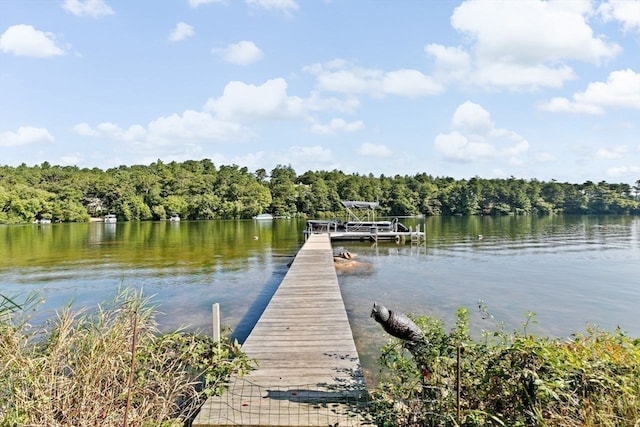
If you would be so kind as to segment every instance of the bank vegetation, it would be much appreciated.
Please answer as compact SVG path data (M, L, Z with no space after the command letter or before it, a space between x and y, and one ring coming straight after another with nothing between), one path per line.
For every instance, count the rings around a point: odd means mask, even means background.
M251 173L246 167L217 165L206 160L164 163L160 160L149 165L122 166L105 170L51 165L46 162L39 165L0 166L0 223L26 223L43 219L58 222L88 221L93 217L115 214L122 221L163 220L174 214L192 220L249 218L260 213L269 213L278 216L331 218L343 216L341 200L378 201L381 206L380 216L450 215L603 214L640 214L640 180L633 186L621 183L594 182L574 183L518 179L514 177L503 179L486 179L478 177L458 180L448 177L437 177L427 174L385 176L346 174L340 171L308 171L299 176L291 166L280 165L268 172L263 168Z
M470 335L467 309L459 309L457 323L451 331L446 331L440 320L424 316L412 317L426 334L428 344L410 352L398 339L392 339L382 349L380 358L381 370L378 383L373 392L372 410L380 426L398 427L419 426L466 426L535 426L564 427L583 426L616 427L636 427L640 425L640 339L630 337L621 330L609 332L590 326L566 339L550 338L531 335L526 329L535 318L529 313L520 330L506 331L499 322L485 329L481 337L475 338Z
M630 337L620 330L606 332L592 326L564 340L531 335L527 329L536 318L528 314L521 330L506 331L500 323L491 324L478 338L471 335L467 309L460 308L455 326L447 332L441 320L424 316L410 316L425 333L426 341L410 348L394 337L380 350L380 369L375 386L370 391L369 411L377 425L385 427L434 426L543 426L566 427L575 426L634 427L640 424L640 339ZM256 366L256 362L246 358L238 344L225 338L217 344L204 335L180 332L159 333L154 319L156 310L140 292L125 288L114 300L88 312L68 307L43 325L30 325L26 316L38 303L36 298L22 302L0 295L0 426L143 426L180 427L188 424L207 397L223 393L230 375L241 375ZM485 319L491 319L490 314L481 306Z
M218 343L203 335L181 332L159 333L154 319L157 312L141 293L126 288L112 301L90 311L77 310L71 307L61 310L57 317L42 325L31 325L26 315L37 306L37 300L20 301L0 294L0 427L23 426L73 427L82 426L114 426L182 427L193 417L207 397L222 393L229 377L236 374L241 375L255 365L242 352L238 343L225 338Z

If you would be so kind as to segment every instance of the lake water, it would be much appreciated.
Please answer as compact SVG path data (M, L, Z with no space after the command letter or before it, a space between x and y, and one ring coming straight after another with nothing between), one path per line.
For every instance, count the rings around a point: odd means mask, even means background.
M399 311L438 317L451 327L458 306L470 308L474 332L495 327L496 322L503 322L507 330L519 329L527 311L535 312L537 322L530 330L536 333L562 337L584 330L589 323L610 331L619 326L634 337L640 334L640 217L555 216L549 217L441 217L403 220L404 224L426 228L427 238L423 245L387 243L333 242L334 250L352 252L363 267L339 273L339 281L364 368L373 371L380 347L389 338L369 316L373 300ZM12 296L39 290L45 300L33 317L34 324L54 314L55 310L73 301L74 307L92 307L113 297L121 285L144 289L163 313L158 319L164 330L185 326L211 334L211 306L215 301L221 305L222 321L241 341L246 337L286 272L287 264L303 242L304 220L277 220L271 221L221 221L63 224L0 226L0 293ZM477 307L481 299L495 319L482 319Z

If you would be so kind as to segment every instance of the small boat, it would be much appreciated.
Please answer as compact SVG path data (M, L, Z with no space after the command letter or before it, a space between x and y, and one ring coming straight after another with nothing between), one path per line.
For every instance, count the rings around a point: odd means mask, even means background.
M272 220L274 219L273 215L272 215L268 213L265 213L261 214L254 216L253 217L254 220Z
M179 215L177 214L172 215L169 219L169 221L178 222L181 220Z
M104 218L104 223L116 223L117 221L117 216L113 214L106 214Z

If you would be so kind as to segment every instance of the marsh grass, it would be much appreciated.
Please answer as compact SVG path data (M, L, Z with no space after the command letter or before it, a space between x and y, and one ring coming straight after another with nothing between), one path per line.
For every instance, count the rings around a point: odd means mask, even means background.
M10 316L7 310L0 324L0 425L7 426L181 426L197 411L206 396L222 392L229 375L242 373L250 369L251 363L242 353L238 344L225 339L218 344L206 337L180 332L160 335L154 318L157 313L140 291L122 290L113 301L90 312L65 309L54 319L41 328L32 328L18 317L14 306Z

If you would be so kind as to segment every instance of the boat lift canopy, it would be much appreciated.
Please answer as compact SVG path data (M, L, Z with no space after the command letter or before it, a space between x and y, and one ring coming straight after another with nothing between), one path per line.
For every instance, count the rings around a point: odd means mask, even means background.
M348 217L346 221L340 223L337 219L331 220L311 220L307 221L306 235L317 233L331 233L331 240L355 240L370 239L374 241L383 240L396 240L397 242L407 236L411 237L411 242L418 241L425 235L419 231L418 225L415 232L398 221L398 217L390 221L386 220L375 220L375 211L380 206L378 202L354 201L340 201L345 209ZM359 216L366 216L366 218L359 218Z
M379 202L353 201L341 201L341 204L346 208L348 216L348 221L357 223L361 224L366 221L375 221L375 211L379 206ZM361 218L362 214L366 216L366 218ZM352 209L356 209L355 213Z
M341 201L341 203L344 207L348 209L352 208L361 209L369 209L373 210L378 208L379 207L379 203L375 202L355 201Z

